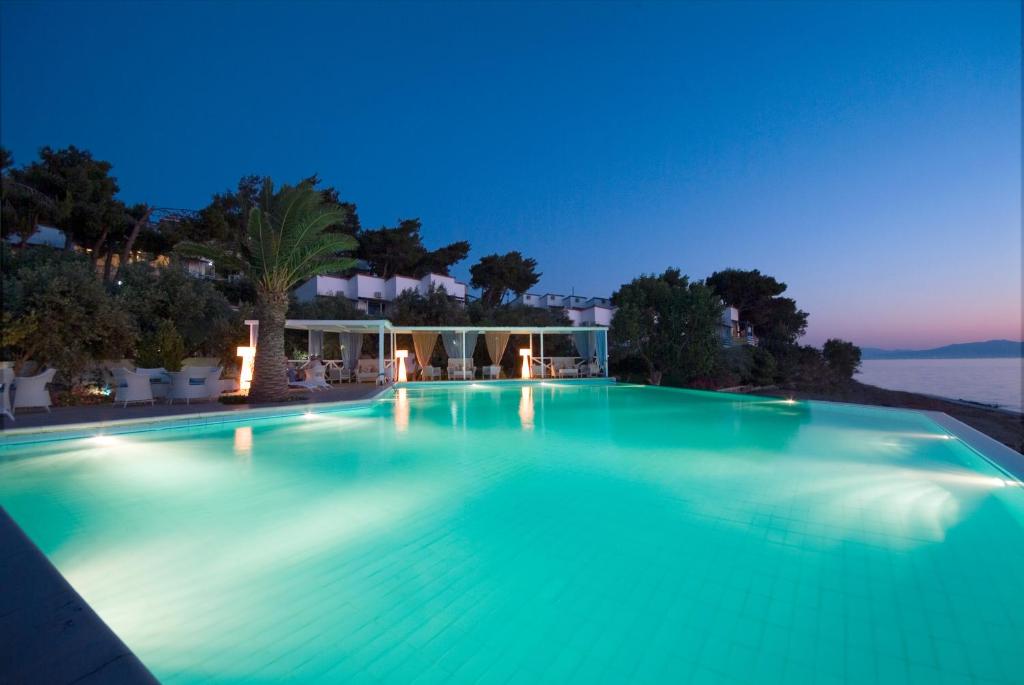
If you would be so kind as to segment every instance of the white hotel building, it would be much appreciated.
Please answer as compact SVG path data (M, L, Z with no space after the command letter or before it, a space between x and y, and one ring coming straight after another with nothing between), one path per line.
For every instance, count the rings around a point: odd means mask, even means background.
M412 290L426 296L432 284L436 288L443 287L449 296L458 302L465 303L467 296L467 285L449 276L431 273L419 279L397 275L387 279L370 274L358 273L348 277L317 276L310 279L295 289L295 297L302 302L312 301L316 296L343 296L353 302L360 311L373 316L384 316L388 314L389 306L401 293ZM512 300L510 304L564 310L574 326L610 326L613 310L610 300L606 298L591 298L553 294L539 295L527 293Z
M388 307L401 293L411 290L427 295L432 284L436 288L443 287L449 296L457 301L465 303L467 294L467 285L449 276L430 273L419 279L397 275L387 279L370 274L358 273L346 278L331 276L315 276L295 289L295 297L302 302L312 301L316 296L334 296L341 295L352 301L360 311L372 316L382 316L388 314Z
M609 298L570 296L549 293L544 295L526 293L512 300L510 304L563 310L574 326L610 326L614 309Z

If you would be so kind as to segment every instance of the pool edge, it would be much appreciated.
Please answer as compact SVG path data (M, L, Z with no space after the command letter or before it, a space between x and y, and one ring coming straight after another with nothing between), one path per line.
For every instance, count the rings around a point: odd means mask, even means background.
M0 586L0 640L9 650L9 658L4 658L0 681L13 683L18 682L82 683L101 682L154 685L160 683L142 662L84 600L6 511L0 506Z

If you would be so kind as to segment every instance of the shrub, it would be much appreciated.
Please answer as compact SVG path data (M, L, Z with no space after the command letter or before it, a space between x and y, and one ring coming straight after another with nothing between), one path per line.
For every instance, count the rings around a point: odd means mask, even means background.
M148 339L155 335L164 321L169 322L180 338L184 347L184 356L216 356L227 362L235 359L235 347L247 341L242 316L232 308L228 301L212 282L191 276L173 262L168 268L155 269L146 264L131 264L124 269L116 293L117 305L130 314L136 321L142 335Z
M169 371L180 371L182 360L186 357L184 341L170 320L163 320L158 326L155 332L149 333L143 336L138 346L135 360L137 366L149 368L161 367Z
M5 248L3 278L4 326L1 352L19 366L29 360L59 369L64 382L77 386L83 372L96 360L122 357L132 349L138 334L132 318L115 304L98 279L94 266L89 259L77 254L44 248L29 248L12 255Z

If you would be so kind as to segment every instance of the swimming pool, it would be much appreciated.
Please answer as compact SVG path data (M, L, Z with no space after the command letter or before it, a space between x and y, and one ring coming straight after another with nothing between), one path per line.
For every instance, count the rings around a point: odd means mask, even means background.
M477 385L406 389L360 410L39 444L0 451L0 502L124 642L166 683L373 682L886 682L1018 682L1024 643L1024 489L922 415L909 412L621 385Z

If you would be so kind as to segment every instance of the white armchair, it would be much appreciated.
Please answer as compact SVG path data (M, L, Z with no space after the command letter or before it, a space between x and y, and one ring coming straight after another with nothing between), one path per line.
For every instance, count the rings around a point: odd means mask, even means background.
M499 379L501 372L501 365L488 365L483 367L482 368L482 379Z
M442 376L442 370L438 367L430 365L422 367L421 373L421 377L424 381L439 380Z
M11 390L14 378L14 371L10 368L0 368L0 414L6 414L13 422L14 418L11 408Z
M151 391L154 398L165 398L168 396L170 384L170 377L167 371L162 367L154 367L150 368L144 367L137 367L134 373L147 376L151 385Z
M29 408L40 407L45 408L49 413L52 402L46 386L51 383L57 371L52 368L34 376L15 378L15 390L13 408L15 412L20 408Z
M209 369L204 367L186 367L181 371L168 373L171 379L170 386L167 397L168 403L172 403L176 400L184 400L188 405L192 399L201 400L208 400L211 394L207 386L208 378L211 373Z
M223 366L218 366L209 372L206 379L206 384L208 392L208 396L212 401L216 401L220 398L221 390L220 377L223 371Z
M448 366L448 378L451 380L472 380L475 376L476 367L472 365L472 360L468 358L457 359L449 359Z
M154 399L151 384L151 377L148 375L130 371L124 368L114 368L113 373L115 380L115 403L121 402L125 408L129 402L145 402L154 403Z
M356 374L357 382L376 382L380 373L378 366L378 361L374 359L361 359L358 363Z

